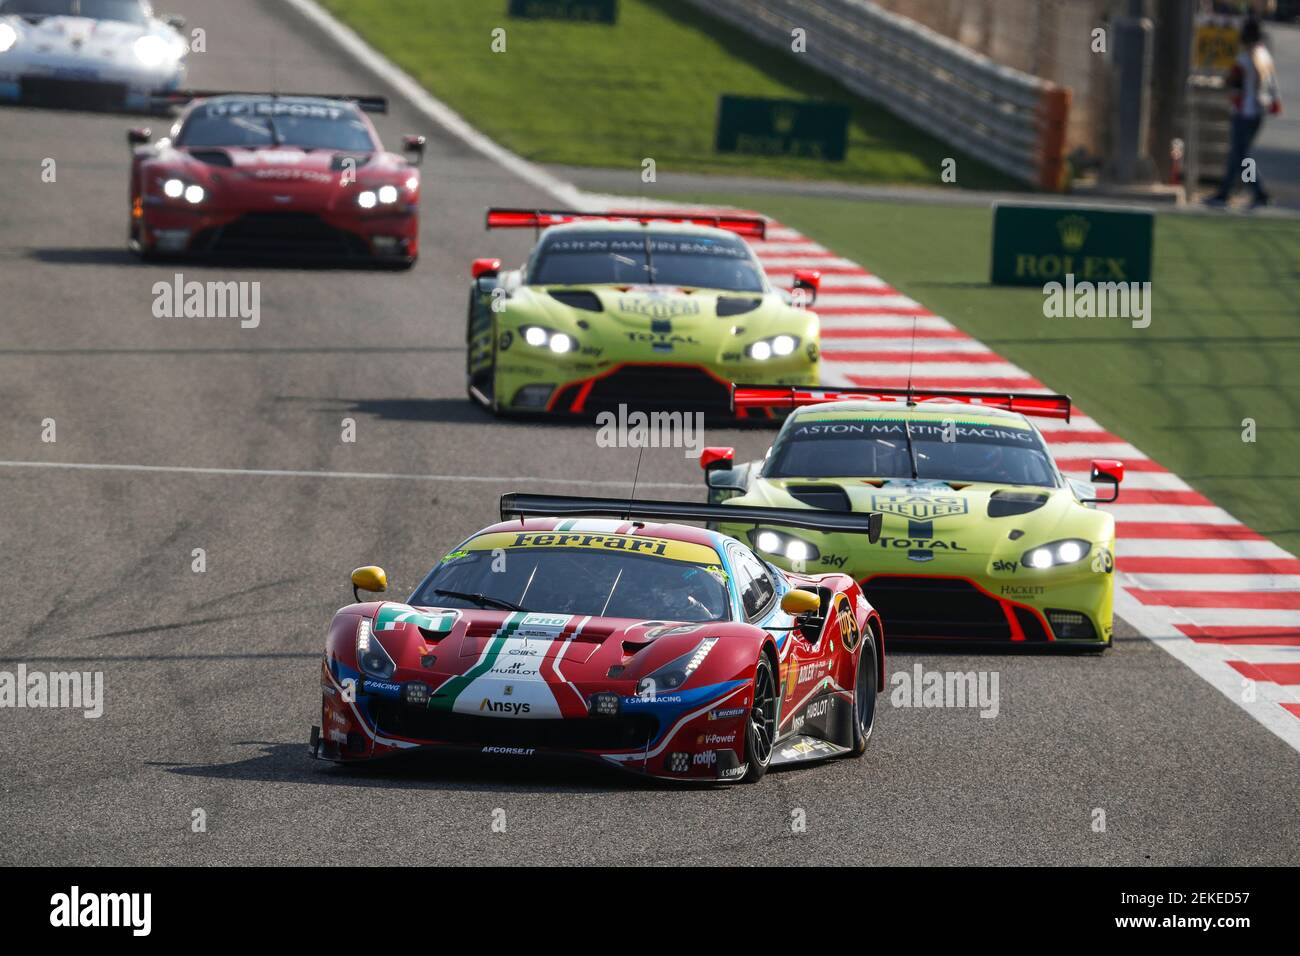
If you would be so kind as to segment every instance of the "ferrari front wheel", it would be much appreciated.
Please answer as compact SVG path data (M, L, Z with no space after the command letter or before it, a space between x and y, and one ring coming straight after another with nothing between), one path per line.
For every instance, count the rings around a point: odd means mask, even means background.
M877 697L877 660L874 640L869 632L864 637L859 655L857 678L855 682L853 705L853 738L849 756L859 757L863 755L868 747L874 726Z
M746 759L748 768L742 782L753 783L763 778L771 761L777 728L778 704L778 694L774 671L770 660L766 654L760 654L753 683L753 700L746 731Z

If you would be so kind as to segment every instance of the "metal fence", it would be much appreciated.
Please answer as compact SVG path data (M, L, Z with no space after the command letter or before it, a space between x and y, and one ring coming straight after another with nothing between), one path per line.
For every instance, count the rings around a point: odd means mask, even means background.
M1071 90L997 63L911 20L888 12L865 0L688 0L703 11L727 21L768 44L805 58L808 64L944 142L1017 179L1052 191L1064 188L1065 140ZM804 30L806 52L793 53L795 30Z

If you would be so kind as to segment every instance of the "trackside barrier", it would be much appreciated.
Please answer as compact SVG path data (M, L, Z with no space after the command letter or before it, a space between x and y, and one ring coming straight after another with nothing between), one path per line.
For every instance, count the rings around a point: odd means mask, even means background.
M930 134L1014 178L1051 192L1065 188L1065 139L1072 92L1035 76L1001 65L913 21L884 10L866 0L688 0L704 12L727 21L764 42L805 59L808 64ZM791 52L794 29L805 30L806 52Z

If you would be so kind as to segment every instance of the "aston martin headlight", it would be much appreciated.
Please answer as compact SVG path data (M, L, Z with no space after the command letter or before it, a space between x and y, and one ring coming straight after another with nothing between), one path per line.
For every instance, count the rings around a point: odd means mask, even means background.
M148 35L139 38L134 45L134 51L137 58L144 65L150 67L158 66L168 58L170 52L167 42L156 36Z
M793 354L798 348L800 341L798 337L787 334L780 334L751 343L745 350L746 355L753 360L766 361L774 357L786 357Z
M395 664L383 646L373 634L370 618L361 618L358 624L356 639L356 656L360 670L367 675L382 679L389 679L395 671Z
M699 668L718 639L711 637L704 639L690 652L665 664L639 681L637 687L637 695L650 698L667 691L673 691L684 685L694 671Z
M18 35L12 26L6 23L0 23L0 53L4 53L13 48L17 41Z
M520 333L527 344L537 348L546 348L557 354L563 354L573 351L577 344L576 340L568 334L551 330L543 327L530 325L521 328Z
M1091 549L1090 542L1078 539L1068 539L1054 542L1031 549L1022 555L1022 563L1027 567L1035 569L1044 569L1076 563L1088 555Z
M762 529L751 532L751 541L758 550L767 554L783 557L792 561L808 561L820 558L820 551L815 545L792 535L767 529Z

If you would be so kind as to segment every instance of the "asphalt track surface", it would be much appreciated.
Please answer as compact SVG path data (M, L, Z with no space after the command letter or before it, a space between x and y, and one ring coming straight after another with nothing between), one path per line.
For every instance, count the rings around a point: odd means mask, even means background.
M1296 752L1168 654L1121 626L1114 650L1098 656L892 654L888 668L997 671L999 716L982 720L976 710L893 708L885 698L867 757L769 774L759 785L699 790L655 786L589 769L536 765L524 760L432 762L358 773L308 759L307 728L319 719L318 657L332 609L351 600L346 574L360 563L384 564L400 598L452 544L494 518L497 495L514 490L626 492L637 452L598 448L592 427L495 422L463 398L463 314L469 258L492 253L519 262L532 236L483 233L485 205L552 203L397 103L378 125L389 144L409 130L428 133L421 261L412 273L139 265L125 251L129 118L7 108L0 117L0 460L438 476L427 480L0 466L0 670L103 670L107 690L101 719L61 710L0 710L0 864L230 864L883 863L1294 864L1300 861ZM248 88L279 81L304 90L373 92L382 88L288 9L268 0L223 0L219 19L194 0L168 4L208 30L208 53L192 58L192 86ZM180 271L189 279L261 281L261 324L152 317L152 284ZM698 499L699 470L677 450L650 450L641 467L642 493ZM760 456L770 433L712 429L707 440ZM58 182L41 183L42 159L57 160ZM357 442L340 441L342 419L356 419ZM40 442L44 418L57 421L57 443ZM207 571L191 571L193 548L206 550ZM191 832L194 809L206 812L206 832Z

